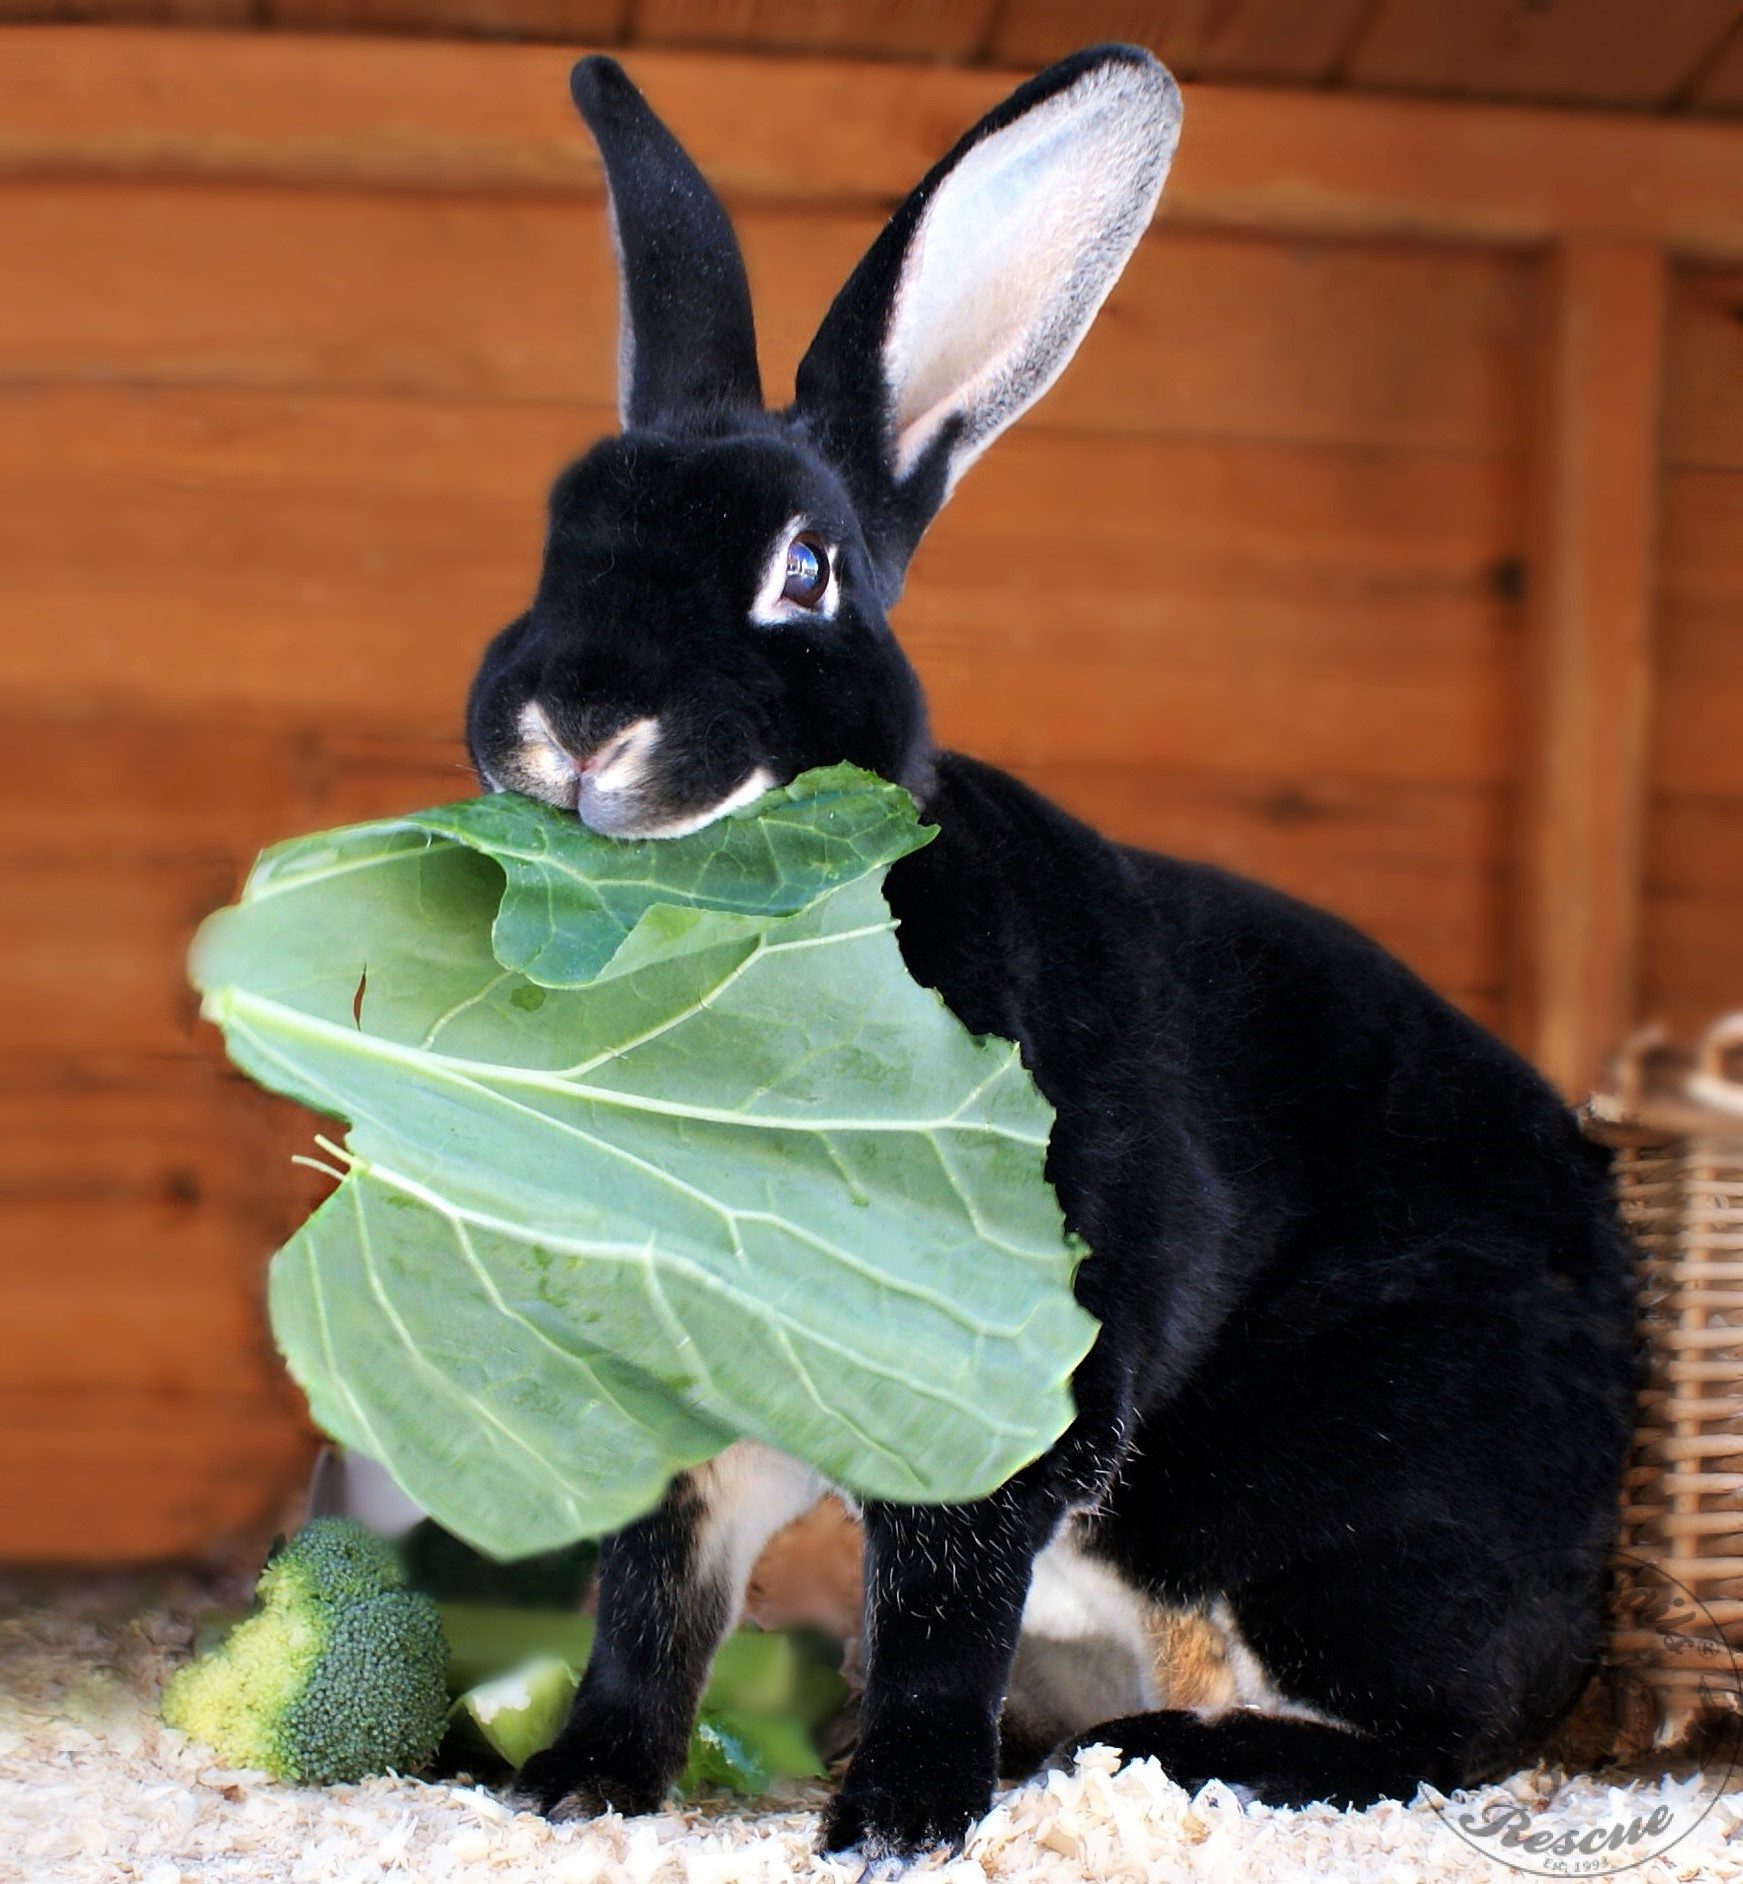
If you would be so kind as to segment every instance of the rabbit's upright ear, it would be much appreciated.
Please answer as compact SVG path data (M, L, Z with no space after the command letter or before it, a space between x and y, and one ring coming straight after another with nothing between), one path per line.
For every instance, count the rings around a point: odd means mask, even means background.
M612 225L620 269L619 410L624 428L671 429L702 410L762 405L750 293L739 246L724 209L700 172L614 60L596 56L580 60L570 77L574 102L599 147L609 191Z
M1181 111L1178 88L1164 67L1143 49L1112 44L1083 51L1036 76L970 130L897 211L840 293L797 372L796 409L848 478L877 548L903 564L963 469L1044 392L1067 364L1151 219L1177 140Z

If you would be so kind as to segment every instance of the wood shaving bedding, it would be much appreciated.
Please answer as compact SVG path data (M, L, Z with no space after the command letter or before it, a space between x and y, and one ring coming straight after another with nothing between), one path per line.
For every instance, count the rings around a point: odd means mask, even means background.
M27 1602L0 1620L0 1879L9 1884L445 1884L755 1884L808 1879L853 1884L864 1866L814 1852L821 1788L795 1787L754 1807L722 1800L637 1819L557 1826L509 1810L485 1788L388 1778L318 1791L275 1784L258 1774L223 1769L154 1716L161 1681L188 1650L194 1607L112 1583L106 1590L66 1589ZM1007 1790L959 1856L928 1858L910 1872L959 1884L1152 1884L1346 1878L1369 1884L1528 1876L1461 1842L1427 1798L1346 1814L1321 1806L1294 1813L1247 1805L1218 1783L1189 1798L1149 1761L1115 1772L1111 1753L1092 1749L1072 1772ZM1743 1775L1731 1775L1723 1790L1697 1775L1640 1777L1624 1787L1597 1776L1574 1781L1554 1795L1556 1824L1607 1822L1667 1805L1686 1822L1710 1799L1712 1808L1665 1854L1621 1875L1649 1884L1688 1880L1743 1884ZM1549 1801L1558 1777L1540 1769L1492 1789L1531 1810Z

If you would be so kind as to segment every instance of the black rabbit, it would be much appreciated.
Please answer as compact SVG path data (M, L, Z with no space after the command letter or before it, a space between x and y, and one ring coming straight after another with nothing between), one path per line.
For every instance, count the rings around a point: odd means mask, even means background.
M867 1509L866 1683L858 1748L825 1825L826 1846L900 1855L959 1838L989 1804L1018 1636L1083 1642L1082 1666L1114 1676L1055 1707L1049 1731L1158 1760L1187 1787L1217 1776L1270 1803L1362 1802L1480 1779L1527 1759L1568 1711L1593 1666L1635 1367L1629 1257L1601 1167L1555 1094L1519 1058L1347 925L1232 875L1115 846L996 769L931 745L920 686L886 624L911 554L960 473L1062 370L1148 224L1178 135L1179 92L1148 53L1116 45L1080 52L1026 84L970 131L896 212L836 300L801 366L789 410L763 410L746 273L720 202L613 61L583 60L572 89L603 154L622 273L622 430L559 477L535 602L489 646L469 702L468 739L481 780L569 807L600 832L641 836L689 831L813 765L852 760L910 788L941 835L888 876L905 961L973 1031L1012 1037L1057 1113L1049 1173L1091 1251L1078 1290L1103 1330L1075 1379L1076 1422L1054 1449L981 1503ZM824 1490L806 1467L742 1444L673 1484L661 1508L605 1545L596 1651L562 1737L521 1773L522 1794L553 1815L653 1809L679 1769L701 1684L762 1541ZM1152 1601L1210 1611L1230 1630L1236 1688L1222 1711L1157 1711L1141 1630Z

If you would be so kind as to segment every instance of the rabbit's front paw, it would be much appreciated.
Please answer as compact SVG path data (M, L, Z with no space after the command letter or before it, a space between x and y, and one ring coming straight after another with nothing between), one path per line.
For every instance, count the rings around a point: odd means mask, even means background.
M510 1803L558 1822L591 1818L612 1810L629 1817L658 1809L670 1780L651 1760L634 1755L622 1742L605 1746L589 1736L564 1736L550 1747L530 1758L515 1777L510 1794Z
M867 1859L916 1857L939 1848L959 1849L974 1823L988 1811L991 1801L991 1779L961 1771L910 1771L904 1775L857 1783L851 1769L825 1818L820 1847L827 1852L854 1850Z

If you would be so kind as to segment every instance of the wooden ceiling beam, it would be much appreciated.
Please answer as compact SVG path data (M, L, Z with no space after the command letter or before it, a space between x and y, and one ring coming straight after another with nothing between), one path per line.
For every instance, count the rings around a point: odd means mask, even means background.
M319 30L349 34L382 32L475 35L503 39L542 39L580 43L615 43L627 28L630 0L257 0L261 23L280 28Z
M997 0L863 0L635 0L627 37L635 44L803 53L944 63L976 60L986 48Z
M568 104L569 49L396 40L22 26L0 30L0 177L156 176L465 191L598 192L598 166ZM1319 235L1402 236L1535 247L1574 237L1639 241L1682 257L1743 262L1743 131L1729 124L1206 86L1188 90L1188 129L1165 211L1178 224ZM651 51L630 54L634 75L729 199L885 204L897 200L967 125L1010 87L1006 73Z
M1693 76L1678 100L1692 112L1724 115L1743 113L1743 14L1739 23Z
M1659 107L1672 100L1735 24L1743 7L1735 0L1625 0L1381 0L1339 75L1346 84L1425 95L1635 109Z
M1040 66L1083 45L1103 40L1120 40L1148 46L1183 78L1258 83L1316 84L1331 77L1373 0L1225 0L1003 0L989 47L993 62L1017 68Z

